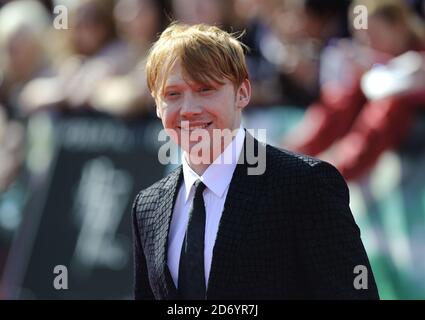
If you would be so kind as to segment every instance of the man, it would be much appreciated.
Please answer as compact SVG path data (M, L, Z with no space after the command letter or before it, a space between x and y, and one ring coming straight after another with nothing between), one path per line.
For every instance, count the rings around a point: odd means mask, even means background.
M133 207L133 221L135 249L135 299L295 299L302 298L373 299L378 297L375 281L360 236L359 230L349 208L348 189L343 179L333 166L319 160L285 151L260 143L241 127L241 112L249 103L251 92L242 44L232 36L217 28L204 25L189 26L175 23L166 29L151 50L146 67L149 88L156 102L156 111L167 132L183 149L182 165L164 178L138 194ZM253 150L265 164L264 170L250 170Z

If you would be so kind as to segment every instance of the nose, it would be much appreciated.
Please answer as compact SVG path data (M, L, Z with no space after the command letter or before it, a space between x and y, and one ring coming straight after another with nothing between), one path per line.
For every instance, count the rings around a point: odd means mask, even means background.
M191 92L187 92L182 100L181 108L180 109L180 115L183 119L188 118L190 118L201 113L202 111L202 107L200 103L196 98Z

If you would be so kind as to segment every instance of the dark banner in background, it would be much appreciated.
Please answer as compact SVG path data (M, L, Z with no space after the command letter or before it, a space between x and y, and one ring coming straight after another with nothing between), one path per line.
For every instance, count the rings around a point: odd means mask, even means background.
M162 124L155 119L132 122L127 122L98 115L57 117L42 115L29 124L29 138L33 143L29 150L27 166L33 174L28 188L29 198L23 212L23 219L14 239L4 271L2 289L4 298L31 299L121 299L132 298L133 272L131 221L131 206L137 192L153 183L164 175L165 167L158 162L156 140ZM60 288L55 288L55 279Z

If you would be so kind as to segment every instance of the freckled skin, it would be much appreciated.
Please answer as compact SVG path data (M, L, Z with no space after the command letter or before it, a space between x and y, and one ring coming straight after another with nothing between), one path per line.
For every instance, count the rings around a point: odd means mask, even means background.
M228 129L233 130L239 128L241 120L241 111L248 105L251 95L251 87L248 78L235 90L235 86L229 79L223 79L224 85L214 84L207 85L196 83L187 77L180 63L177 61L171 69L166 79L163 91L159 93L156 99L156 109L158 117L162 120L163 125L169 135L176 143L182 147L190 164L192 164L187 155L197 143L208 143L211 141L202 141L207 137L212 138L214 130L221 130ZM221 154L231 139L223 139L218 145L210 144L210 164L214 161L216 156ZM209 164L190 165L199 174L204 172ZM202 134L201 138L194 141L188 139L189 136L197 135ZM206 129L206 132L199 132Z

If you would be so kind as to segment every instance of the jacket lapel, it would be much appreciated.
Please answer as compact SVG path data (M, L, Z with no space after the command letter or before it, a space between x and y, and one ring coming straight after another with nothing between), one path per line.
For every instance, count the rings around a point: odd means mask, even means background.
M230 282L229 263L234 260L237 254L250 225L250 218L253 213L257 211L258 203L258 196L257 191L262 182L263 175L249 175L248 173L247 152L253 152L253 147L256 152L265 152L265 144L259 142L247 132L242 152L231 181L225 203L213 251L213 255L211 269L208 283L207 296L208 299L220 299L220 294Z
M167 264L168 246L168 237L174 206L178 192L178 188L183 178L182 169L180 165L176 170L172 172L160 192L159 198L160 204L156 212L156 216L155 245L157 254L155 257L156 274L158 275L160 295L162 299L178 299L178 293L173 281Z

